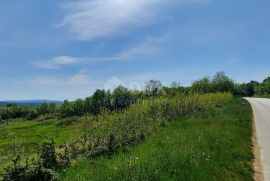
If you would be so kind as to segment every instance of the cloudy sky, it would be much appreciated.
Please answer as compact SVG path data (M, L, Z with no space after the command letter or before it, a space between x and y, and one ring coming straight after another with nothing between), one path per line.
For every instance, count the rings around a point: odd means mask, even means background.
M218 71L224 71L238 82L253 80L261 80L265 77L270 75L270 2L266 0L257 1L253 0L228 0L224 1L210 0L56 0L39 1L35 0L0 0L0 100L29 99L53 99L57 100L81 98L88 96L97 88L106 88L115 83L122 83L127 86L138 85L150 79L157 79L167 84L173 81L179 82L183 85L187 85L196 79L206 75L212 75Z

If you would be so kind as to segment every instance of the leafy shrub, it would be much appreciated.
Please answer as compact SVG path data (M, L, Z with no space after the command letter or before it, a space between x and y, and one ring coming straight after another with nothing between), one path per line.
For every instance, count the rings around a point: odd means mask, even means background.
M233 93L234 92L235 84L233 80L227 76L226 76L224 72L219 72L213 77L212 81L213 89L215 92L229 92Z
M213 86L212 86L210 78L206 77L204 77L204 78L194 81L191 87L191 90L198 93L206 93L213 92Z
M205 93L222 92L227 92L234 93L235 89L235 84L233 80L227 76L226 76L224 72L218 72L211 78L207 77L194 81L191 87L191 90L194 92L201 93Z
M19 118L31 120L36 118L38 116L37 113L36 109L32 107L28 106L26 106L24 107L11 104L8 104L4 109L3 106L0 110L0 114L2 118L6 120L9 119L14 119Z
M1 115L0 117L0 124L3 124L5 122L2 117Z
M55 145L53 140L49 140L51 141L46 141L42 143L41 149L41 153L40 157L37 161L33 159L30 163L28 159L28 157L24 162L19 155L14 158L16 159L13 159L13 164L9 166L4 170L4 174L2 174L3 180L7 181L26 180L32 181L39 180L45 181L50 180L56 180L58 179L58 175L56 171L57 170L63 168L70 165L70 161L68 149L65 145L64 148L65 148L63 153L56 153Z
M43 114L38 117L37 120L40 121L45 121L53 119L56 119L60 116L56 113L46 113L48 114Z
M54 143L53 139L52 141L47 141L42 144L41 154L40 159L44 168L53 169L57 168L57 157L54 144Z
M58 174L54 171L51 169L44 168L41 162L32 160L32 163L29 163L28 159L25 164L22 164L22 162L20 156L15 156L17 157L13 160L13 164L6 168L4 174L1 175L4 181L22 181L20 180L27 181L33 181L40 180L40 181L57 180L58 178Z
M71 116L73 117L68 117L62 118L58 124L60 126L66 126L70 125L79 121L80 117L76 116Z
M58 153L57 164L58 162L58 168L61 169L62 169L70 165L71 163L69 150L66 144L61 147L64 148L64 152L62 153Z
M232 94L228 93L211 93L202 95L198 94L187 96L179 96L171 98L163 97L155 98L141 102L141 103L131 105L128 109L124 110L111 112L105 111L95 117L97 123L101 123L81 139L69 145L73 153L72 155L73 159L82 154L88 157L96 157L102 155L110 155L120 148L124 149L128 146L133 145L138 142L144 140L146 134L150 134L159 126L166 126L167 121L177 117L200 111L208 110L217 106L224 104L232 98ZM93 121L93 117L88 121Z

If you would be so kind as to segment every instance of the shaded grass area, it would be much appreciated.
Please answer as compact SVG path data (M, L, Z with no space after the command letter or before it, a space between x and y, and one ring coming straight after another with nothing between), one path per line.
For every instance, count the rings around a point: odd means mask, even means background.
M5 164L11 161L12 157L13 159L16 154L26 155L30 156L28 155L34 154L39 152L38 144L45 140L44 136L46 137L53 138L57 145L61 144L75 138L77 139L78 135L80 135L80 130L73 126L61 127L57 125L58 122L54 120L49 120L51 121L46 121L42 122L38 121L22 121L12 122L8 125L1 125L0 130L0 171Z
M103 157L95 159L81 159L72 167L62 172L60 177L64 180L246 180L253 180L253 176L252 161L253 157L251 135L252 137L252 111L250 105L244 100L240 98L235 98L226 105L226 106L202 113L174 120L165 127L160 128L153 136L146 138L145 142L127 150L128 151L118 153L110 157Z
M254 98L270 98L270 94L266 94L264 95L255 95Z

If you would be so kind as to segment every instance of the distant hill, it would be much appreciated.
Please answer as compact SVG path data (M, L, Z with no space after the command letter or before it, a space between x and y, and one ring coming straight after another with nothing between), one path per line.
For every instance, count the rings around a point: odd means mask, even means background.
M6 106L8 104L17 104L19 106L39 106L44 103L54 103L59 105L63 104L63 101L47 100L24 100L16 101L18 100L13 100L11 101L0 101L0 106Z

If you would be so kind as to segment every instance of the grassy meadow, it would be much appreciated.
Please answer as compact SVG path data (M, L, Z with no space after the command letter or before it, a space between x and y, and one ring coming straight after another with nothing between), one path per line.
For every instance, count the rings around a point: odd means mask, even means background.
M70 124L63 124L62 120L32 121L16 121L1 125L0 129L1 171L8 165L14 156L20 154L23 158L34 158L38 160L41 152L40 144L48 137L55 140L55 154L64 154L61 145L65 144L67 156L70 160L70 164L60 169L52 167L56 174L46 180L253 180L253 173L252 162L253 158L251 137L252 133L252 113L250 105L244 100L240 98L232 98L231 94L215 93L211 94L195 95L173 98L161 98L132 105L126 110L118 112L103 112L96 116L86 115L78 118L77 122ZM25 175L23 171L16 176L22 180L37 179L41 176ZM24 159L17 165L20 169L32 170L26 164ZM4 177L4 180L12 180L11 177Z
M209 93L205 94L175 95L171 97L167 96L152 98L131 105L126 109L113 111L103 110L97 115L92 115L86 114L79 117L71 117L53 120L13 121L8 125L2 124L0 129L2 133L0 138L1 142L0 148L2 149L1 166L4 180L15 180L13 179L28 180L38 179L45 180L53 180L67 178L63 175L59 175L59 173L72 173L72 171L62 172L71 166L76 165L71 170L81 163L77 160L85 159L91 162L96 159L105 159L108 157L114 159L118 159L117 153L124 156L139 144L138 149L143 145L153 145L152 141L148 141L159 135L169 134L165 139L159 141L161 145L170 139L177 138L180 142L182 137L189 132L191 135L195 135L194 130L186 130L188 124L184 124L185 120L190 120L199 135L200 123L195 121L201 117L193 117L201 115L205 112L211 115L219 113L216 111L225 109L221 108L233 99L232 93ZM191 149L197 143L191 141L187 146ZM98 177L95 177L91 174L82 177L94 179ZM216 126L212 122L208 122L209 127ZM178 155L174 151L172 146L172 154ZM150 151L157 155L159 154L154 152L155 148ZM164 156L162 150L156 149L162 152L158 153ZM158 158L155 162L163 161ZM180 126L183 130L176 130ZM47 140L52 137L53 142ZM171 121L180 119L184 121ZM180 134L172 135L179 131ZM142 177L149 179L147 175ZM213 138L219 136L215 134ZM176 141L175 145L180 145ZM144 161L149 160L146 157ZM210 117L205 114L206 118ZM146 151L146 155L150 152ZM12 160L16 155L16 159ZM144 144L145 138L147 140ZM105 164L106 162L100 161Z
M35 156L40 150L40 143L45 140L45 137L53 138L57 145L64 144L62 143L70 141L73 139L77 139L80 134L80 130L77 126L73 125L67 126L66 127L58 126L58 121L54 120L50 120L46 121L20 121L10 122L9 125L4 124L0 125L0 172L4 166L10 162L13 157L18 154L30 156L29 155Z
M243 181L253 180L253 175L252 162L253 158L251 137L252 133L252 113L250 105L244 100L240 98L235 98L224 106L212 109L205 112L201 112L175 119L167 124L165 127L160 127L153 135L146 138L145 142L141 143L122 152L115 153L114 155L90 159L83 158L76 162L73 166L62 171L61 176L61 180L245 180Z

